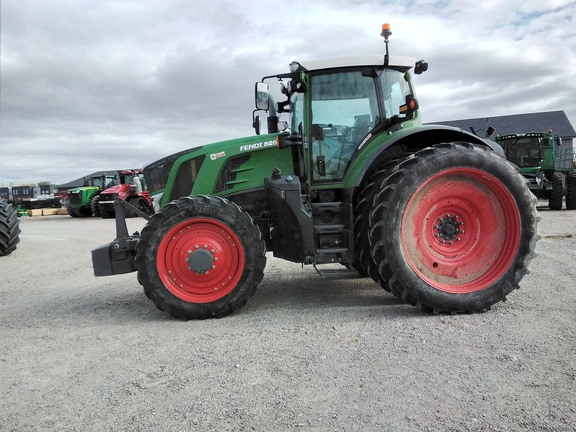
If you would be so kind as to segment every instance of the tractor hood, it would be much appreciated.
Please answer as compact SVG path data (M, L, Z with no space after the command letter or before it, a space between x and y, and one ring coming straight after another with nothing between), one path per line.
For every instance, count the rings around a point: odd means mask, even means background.
M119 196L120 198L124 199L125 197L129 195L130 185L128 184L119 184L121 185L116 185L109 188L105 190L100 194L105 195L111 195L115 194Z

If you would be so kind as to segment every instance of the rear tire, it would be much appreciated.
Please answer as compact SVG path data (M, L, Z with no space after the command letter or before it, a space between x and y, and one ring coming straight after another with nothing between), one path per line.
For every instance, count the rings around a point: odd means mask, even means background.
M375 195L379 192L379 188L384 179L388 176L393 168L398 164L398 160L393 160L383 165L381 169L371 176L368 182L363 188L358 198L354 211L355 218L354 223L354 229L355 237L354 241L355 253L355 260L351 266L361 275L368 275L383 288L387 291L390 292L387 282L383 280L378 272L377 267L372 256L369 240L369 232L370 228L369 219L370 214L373 209L373 203Z
M400 163L383 183L374 201L375 207L370 216L372 254L383 279L387 280L392 291L411 305L436 312L474 312L488 309L518 287L518 283L528 271L528 264L535 255L537 224L536 199L515 167L499 155L487 148L467 143L448 143L421 150Z
M210 196L188 196L171 202L153 216L143 230L137 246L135 263L137 268L139 282L143 285L145 293L158 308L177 318L194 319L219 318L227 315L243 307L254 294L263 278L263 271L266 264L265 245L259 229L254 223L250 215L235 204L223 198Z
M562 174L558 172L554 172L551 177L552 188L549 193L549 206L550 210L561 210L563 201L563 178Z
M572 173L567 176L566 184L567 188L566 197L566 208L572 210L576 209L576 173Z
M18 213L14 210L13 205L2 199L0 202L0 256L5 256L10 254L17 248L17 244L20 242L19 235L21 231L19 227Z

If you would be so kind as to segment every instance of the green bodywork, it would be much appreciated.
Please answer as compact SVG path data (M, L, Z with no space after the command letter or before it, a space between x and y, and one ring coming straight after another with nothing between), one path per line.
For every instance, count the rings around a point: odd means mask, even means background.
M81 187L71 189L68 191L69 209L78 213L84 213L87 215L91 215L91 200L109 185L110 183L115 181L117 177L116 175L104 175L102 176L92 177L88 179L85 179L85 185Z
M190 188L184 195L201 194L214 194L225 196L233 192L234 194L241 193L263 186L263 179L270 175L272 167L277 166L284 172L292 173L292 160L290 152L279 150L276 146L276 138L278 133L224 141L193 149L177 159L172 167L164 190L156 190L155 193L164 192L161 202L162 207L173 199L183 196L183 191L176 191L178 173L189 167L198 158L203 158L203 162L197 173L193 177L195 181L189 184ZM228 161L243 156L249 156L248 160L240 166L231 170L235 178L225 182L226 189L215 193L219 177Z
M256 86L253 122L257 135L194 147L161 159L144 167L143 171L153 199L162 207L184 196L193 195L213 195L225 197L247 211L258 226L275 256L298 262L317 263L349 260L354 254L352 235L358 196L374 174L387 163L435 144L462 141L488 146L499 152L504 153L498 144L460 129L437 125L422 125L410 71L415 60L398 56L385 67L380 56L334 61L323 61L300 64L293 72L265 77ZM286 246L275 244L270 232L274 228L285 232L300 231L308 244L306 251L285 253ZM317 232L319 220L329 214L334 215L333 226L340 227L338 233L321 234ZM291 207L292 215L281 222L273 219L285 216L272 192L292 202L291 206L303 206L300 210ZM310 243L344 245L347 252L318 251L311 258ZM276 103L267 82L277 81L283 101ZM269 132L260 136L260 120L257 112L265 112ZM277 179L282 183L283 193L266 187Z
M363 183L387 160L441 142L464 141L487 145L501 151L492 141L485 140L459 129L432 125L422 126L410 72L411 65L405 62L384 68L376 63L350 67L326 68L279 75L262 79L278 79L287 90L282 92L288 97L282 104L288 108L283 112L271 107L276 104L271 100L269 110L265 110L274 123L286 115L286 132L277 132L224 141L196 147L165 158L143 168L152 196L159 197L160 208L181 196L203 194L233 197L263 191L266 179L276 167L284 175L298 176L303 185L303 193L314 195L327 191L334 191L335 199L342 200L342 191L352 191ZM277 147L277 136L298 136L301 145L288 148ZM408 102L413 99L416 105L408 109ZM325 173L321 172L321 164L325 164ZM372 57L376 61L381 61L380 57Z
M99 187L91 186L85 186L72 189L68 191L70 197L74 196L78 196L79 200L73 202L71 198L70 203L71 208L78 209L84 208L90 206L90 202L93 196L97 194L101 190Z

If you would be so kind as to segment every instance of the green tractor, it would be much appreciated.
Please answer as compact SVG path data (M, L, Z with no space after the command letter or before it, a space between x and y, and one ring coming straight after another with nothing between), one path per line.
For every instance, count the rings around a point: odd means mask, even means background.
M576 209L576 175L574 167L574 150L571 143L563 143L560 137L550 131L546 133L533 133L511 134L497 137L497 142L501 144L508 159L519 167L521 174L528 180L530 189L540 199L547 200L550 210L561 210L564 196L566 197L566 209Z
M158 160L144 167L146 182L160 209L150 217L118 198L115 204L117 239L92 251L94 275L103 276L136 271L145 293L158 308L175 317L189 319L223 317L243 307L255 293L264 276L267 251L281 259L314 266L322 277L367 276L411 305L436 313L472 312L486 310L515 290L528 269L538 239L536 201L516 167L507 161L499 144L453 127L422 125L411 72L421 74L429 66L423 61L388 54L389 25L382 26L386 55L291 63L289 72L264 77L255 85L254 136L198 146ZM128 234L122 208L127 207L149 221L140 233ZM260 135L260 112L266 112L267 135ZM277 83L277 103L268 84Z
M90 177L84 179L84 186L68 190L68 201L67 206L68 214L72 217L81 217L100 216L98 204L98 195L105 189L114 184L117 178L117 174L106 174L98 176Z

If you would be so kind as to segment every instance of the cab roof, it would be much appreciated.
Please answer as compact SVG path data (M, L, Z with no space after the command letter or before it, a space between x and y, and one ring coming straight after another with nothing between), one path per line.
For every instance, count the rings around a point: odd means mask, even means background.
M384 56L380 55L373 55L371 56L360 56L336 58L298 62L302 67L309 71L316 71L320 70L338 68L360 66L370 66L381 67L384 63ZM415 65L416 59L411 57L399 56L391 55L389 59L388 67L391 68L403 71L407 71Z

